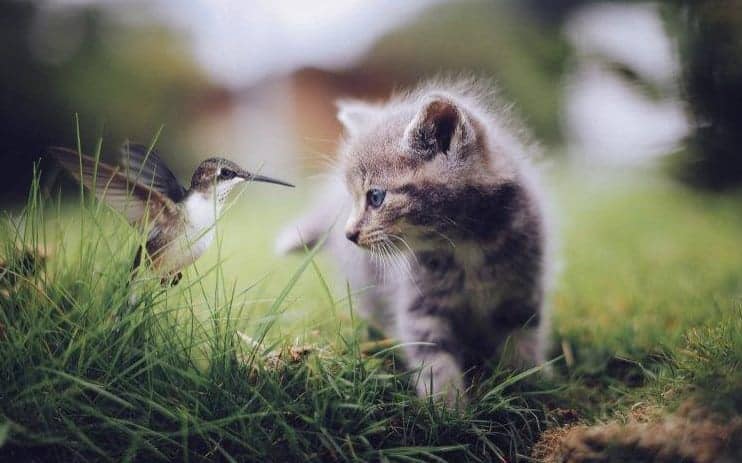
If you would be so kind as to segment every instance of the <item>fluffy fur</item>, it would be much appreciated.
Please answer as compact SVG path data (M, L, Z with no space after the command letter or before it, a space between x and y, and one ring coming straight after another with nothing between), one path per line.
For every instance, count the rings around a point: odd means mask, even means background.
M339 103L338 119L344 124L346 136L340 149L337 175L321 196L321 206L279 236L278 249L283 252L316 242L330 229L327 243L354 289L360 291L359 308L365 316L389 335L403 342L409 366L420 372L415 385L420 396L437 395L450 405L461 399L469 381L503 356L514 367L532 366L543 361L548 327L546 304L548 272L548 233L535 171L528 162L531 150L505 109L496 109L488 86L470 81L429 83L376 106L357 101Z

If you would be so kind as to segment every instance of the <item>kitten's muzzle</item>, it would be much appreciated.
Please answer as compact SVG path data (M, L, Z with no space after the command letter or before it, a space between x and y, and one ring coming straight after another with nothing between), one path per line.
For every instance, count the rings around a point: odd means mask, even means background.
M358 242L360 235L360 230L356 229L352 229L346 231L345 235L347 239L356 244L358 244Z

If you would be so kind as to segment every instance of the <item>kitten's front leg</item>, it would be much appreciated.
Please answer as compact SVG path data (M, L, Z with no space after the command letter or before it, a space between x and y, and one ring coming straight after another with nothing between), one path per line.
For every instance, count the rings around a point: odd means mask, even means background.
M447 406L452 407L466 402L465 394L464 377L459 355L461 351L459 342L452 331L450 323L444 316L431 314L431 305L420 301L418 305L414 305L399 319L401 340L410 344L405 347L410 368L418 370L419 374L414 377L417 392L420 397L432 396L444 402Z

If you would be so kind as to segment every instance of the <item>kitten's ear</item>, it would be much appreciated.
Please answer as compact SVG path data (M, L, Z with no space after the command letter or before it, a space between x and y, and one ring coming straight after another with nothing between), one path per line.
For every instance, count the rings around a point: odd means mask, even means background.
M335 103L338 109L337 117L343 126L346 132L350 135L356 135L361 129L369 124L372 119L376 117L378 110L375 106L358 100L352 100L346 99L344 100L339 100Z
M474 130L467 116L453 100L444 95L438 94L431 94L426 98L422 108L414 118L406 130L405 139L410 147L418 151L424 152L432 156L438 153L447 153L453 150L454 152L463 145L471 142L474 138Z

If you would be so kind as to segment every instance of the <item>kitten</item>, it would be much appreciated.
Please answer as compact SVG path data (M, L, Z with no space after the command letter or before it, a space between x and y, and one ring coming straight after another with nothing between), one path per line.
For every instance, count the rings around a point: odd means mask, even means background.
M347 133L339 155L339 178L327 187L318 210L285 231L279 239L278 250L287 251L317 242L332 227L326 243L337 257L354 290L362 290L358 309L372 322L403 343L409 366L420 371L415 385L419 396L437 395L451 406L459 400L471 378L503 355L512 366L525 367L543 363L548 324L545 300L547 293L547 229L533 169L528 164L529 147L519 139L517 131L508 127L510 116L491 107L488 89L477 82L430 83L378 105L354 101L340 102L338 116ZM332 223L347 219L343 230Z

